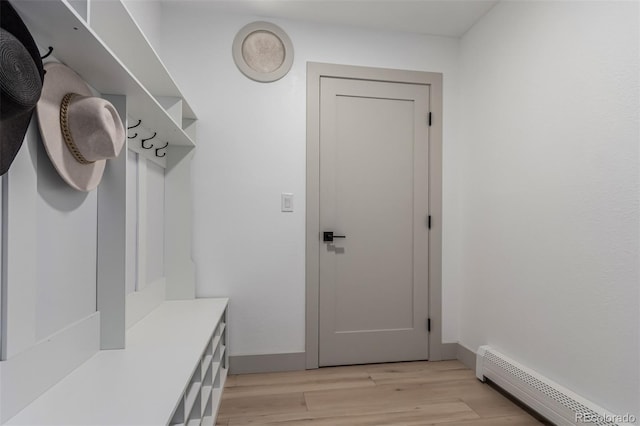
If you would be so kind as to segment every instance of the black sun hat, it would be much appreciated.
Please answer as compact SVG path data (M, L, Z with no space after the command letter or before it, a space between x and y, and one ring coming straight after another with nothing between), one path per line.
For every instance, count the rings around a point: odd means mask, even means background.
M33 113L41 94L44 75L43 64L37 47L27 28L15 10L7 0L0 0L0 175L5 174L20 149Z

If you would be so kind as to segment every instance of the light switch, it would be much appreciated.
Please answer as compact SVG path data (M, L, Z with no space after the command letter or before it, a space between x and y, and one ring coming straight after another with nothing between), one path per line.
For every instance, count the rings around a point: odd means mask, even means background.
M291 193L282 193L281 196L281 211L284 212L293 212L293 194Z

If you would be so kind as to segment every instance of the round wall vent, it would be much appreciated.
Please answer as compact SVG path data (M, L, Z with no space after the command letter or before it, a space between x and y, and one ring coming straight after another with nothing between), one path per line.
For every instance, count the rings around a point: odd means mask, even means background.
M248 24L239 31L233 42L233 55L235 63L243 74L256 81L263 82L270 82L278 80L288 73L293 63L293 47L291 41L287 35L280 27L268 22L259 21Z

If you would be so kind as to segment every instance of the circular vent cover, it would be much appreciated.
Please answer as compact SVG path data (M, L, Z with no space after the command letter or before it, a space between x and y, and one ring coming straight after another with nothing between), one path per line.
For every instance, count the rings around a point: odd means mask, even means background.
M293 63L293 47L291 41L287 35L279 26L266 22L259 21L248 24L239 31L233 42L233 55L235 63L243 74L256 81L263 82L270 82L278 80L288 73Z

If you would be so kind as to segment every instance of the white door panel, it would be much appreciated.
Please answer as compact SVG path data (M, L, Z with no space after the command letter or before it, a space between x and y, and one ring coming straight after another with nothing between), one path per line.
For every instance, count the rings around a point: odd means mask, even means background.
M429 86L329 78L322 78L320 114L320 230L347 236L329 243L320 241L320 317L319 354L320 366L329 365L427 359L428 257L428 136Z

